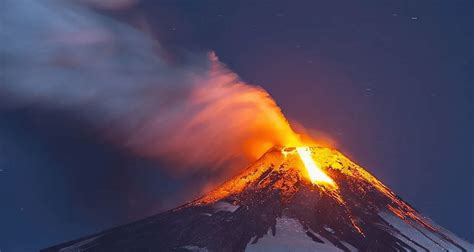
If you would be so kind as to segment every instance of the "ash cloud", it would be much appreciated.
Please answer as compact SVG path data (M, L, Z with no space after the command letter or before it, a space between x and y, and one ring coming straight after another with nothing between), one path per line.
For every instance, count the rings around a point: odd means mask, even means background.
M240 166L261 154L272 145L294 144L299 141L278 107L266 91L259 87L243 83L237 75L225 67L212 52L194 53L181 63L170 62L165 56L167 52L148 35L133 27L95 12L83 3L93 2L95 6L101 1L2 0L0 33L2 44L0 51L0 64L1 76L0 95L5 106L35 106L68 111L77 114L111 141L139 154L170 161L177 165L177 172L192 169L198 170L203 168L218 169L224 165ZM111 7L120 8L135 1L122 1Z

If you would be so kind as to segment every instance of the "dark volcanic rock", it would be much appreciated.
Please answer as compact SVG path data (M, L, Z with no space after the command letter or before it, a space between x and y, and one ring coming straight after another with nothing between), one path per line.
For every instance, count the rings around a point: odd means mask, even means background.
M266 153L263 157L241 174L201 198L175 209L150 217L146 219L74 241L69 242L43 250L44 252L55 251L216 251L427 251L474 251L473 246L433 223L422 216L371 175L336 151L327 148L313 147L311 153L314 160L335 181L336 186L325 184L312 184L306 177L303 166L296 151L283 154L281 149L275 148Z

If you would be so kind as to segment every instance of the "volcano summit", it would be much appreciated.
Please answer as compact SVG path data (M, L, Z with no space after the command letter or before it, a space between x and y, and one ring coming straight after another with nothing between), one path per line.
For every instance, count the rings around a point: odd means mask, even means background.
M49 248L42 251L237 251L474 251L474 247L421 215L373 176L336 150L322 147L273 147L243 172L202 197L182 206L137 222L108 230L104 232Z

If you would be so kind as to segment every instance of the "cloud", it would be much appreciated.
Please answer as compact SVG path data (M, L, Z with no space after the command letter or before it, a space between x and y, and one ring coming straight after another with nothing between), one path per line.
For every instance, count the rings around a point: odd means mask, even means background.
M220 62L213 52L190 53L182 63L169 62L163 55L167 55L158 42L129 25L99 14L77 2L45 0L4 0L6 8L0 10L3 20L1 26L2 46L0 50L2 83L0 87L0 97L5 97L5 103L11 106L22 106L31 105L68 111L78 114L92 126L100 130L107 139L139 154L170 161L176 165L173 170L183 172L204 167L213 170L228 165L234 166L241 165L257 157L273 145L297 144L299 140L274 101L266 91L259 87L247 84Z

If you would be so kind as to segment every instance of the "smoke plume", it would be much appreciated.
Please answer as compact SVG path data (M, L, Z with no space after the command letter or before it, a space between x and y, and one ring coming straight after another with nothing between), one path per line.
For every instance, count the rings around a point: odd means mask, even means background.
M192 54L184 62L172 63L165 58L166 53L156 41L134 27L97 13L78 2L46 0L2 0L5 7L0 9L1 23L0 32L2 44L0 51L1 86L0 93L4 104L11 106L25 106L32 105L75 113L103 133L106 138L128 148L137 153L174 162L181 167L193 168L203 167L216 168L228 162L240 164L261 154L272 145L296 144L298 139L273 99L262 88L242 82L237 75L225 67L213 53Z

